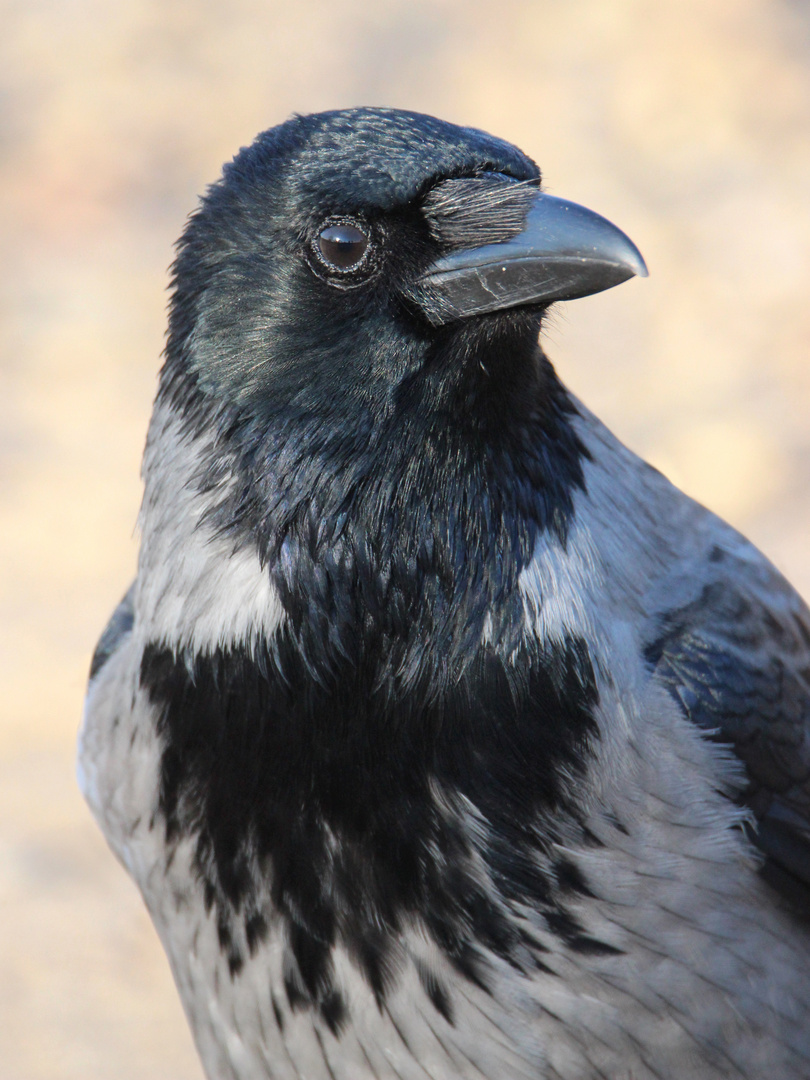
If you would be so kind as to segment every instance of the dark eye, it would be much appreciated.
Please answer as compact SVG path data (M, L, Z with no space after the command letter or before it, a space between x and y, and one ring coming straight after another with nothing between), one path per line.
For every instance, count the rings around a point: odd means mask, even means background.
M316 243L323 260L332 267L341 270L349 270L358 266L362 261L369 247L369 237L357 226L347 223L329 225L319 233Z

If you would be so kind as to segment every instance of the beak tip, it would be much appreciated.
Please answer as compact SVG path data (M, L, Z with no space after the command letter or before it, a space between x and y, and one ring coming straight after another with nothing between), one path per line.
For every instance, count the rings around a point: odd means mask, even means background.
M630 276L636 276L641 278L645 278L649 276L649 271L645 261L639 250L633 242L624 233L618 233L621 238L619 260L630 273Z
M638 257L637 264L635 268L635 275L643 279L649 277L649 271L645 261L639 252Z

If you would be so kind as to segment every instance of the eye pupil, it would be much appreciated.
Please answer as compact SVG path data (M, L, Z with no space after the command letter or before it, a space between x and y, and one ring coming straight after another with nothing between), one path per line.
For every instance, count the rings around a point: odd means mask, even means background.
M369 243L368 236L358 228L348 223L331 225L321 231L317 241L320 252L326 262L338 269L351 269L359 264L366 252Z

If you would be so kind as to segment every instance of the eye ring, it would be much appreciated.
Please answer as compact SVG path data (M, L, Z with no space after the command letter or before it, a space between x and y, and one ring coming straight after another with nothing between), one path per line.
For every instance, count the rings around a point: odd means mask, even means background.
M376 248L374 232L368 223L358 218L345 216L332 216L323 221L310 241L310 267L316 274L339 288L351 288L362 283L368 275L368 271L377 262L374 257Z

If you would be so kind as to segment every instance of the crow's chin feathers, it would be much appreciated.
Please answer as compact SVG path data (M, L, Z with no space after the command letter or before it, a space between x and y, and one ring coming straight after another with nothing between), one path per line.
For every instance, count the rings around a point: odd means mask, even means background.
M504 367L488 401L467 400L468 411L445 400L459 389L446 355L433 370L398 387L393 401L381 401L378 410L342 415L339 403L332 412L283 410L266 405L222 408L194 386L188 373L166 371L160 397L200 450L192 479L204 526L235 549L254 549L267 569L285 612L287 628L317 680L328 684L333 671L354 658L364 634L386 643L389 665L406 686L428 681L439 689L462 673L466 657L485 640L507 655L519 645L525 618L517 579L532 557L540 536L564 547L573 516L575 493L583 489L583 461L589 456L573 427L575 407L535 342L525 343L523 396L507 411L503 407L504 385L517 380L515 356L502 360L493 342L488 353L477 333L466 343L478 362ZM166 464L156 456L147 469L147 496L153 469L159 473ZM457 339L446 350L463 348Z

